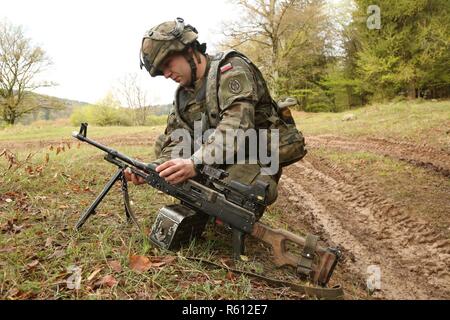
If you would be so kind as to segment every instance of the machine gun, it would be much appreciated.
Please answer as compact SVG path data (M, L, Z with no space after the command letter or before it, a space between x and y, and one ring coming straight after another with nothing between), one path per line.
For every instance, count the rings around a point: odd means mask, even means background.
M122 184L126 217L139 225L129 205L127 182L123 172L128 168L136 175L143 178L149 185L164 193L180 200L180 204L165 206L159 212L150 234L150 240L158 246L171 250L177 249L181 244L201 234L208 220L212 217L222 222L232 230L233 257L239 260L245 249L244 243L245 235L249 234L272 246L275 265L282 266L289 265L297 269L298 273L306 276L314 283L325 286L328 282L341 255L340 250L333 248L326 248L318 245L318 236L308 235L306 239L285 230L274 229L256 220L266 208L265 197L268 185L262 181L250 186L234 181L225 184L222 180L227 174L224 170L205 165L196 177L176 185L169 184L155 170L157 165L153 163L147 164L122 154L87 137L87 123L82 123L79 131L72 134L76 138L100 149L106 153L104 159L118 167L117 171L94 201L82 215L76 224L75 229L80 229L89 217L94 214L97 207L115 183L120 180ZM299 257L286 249L288 241L302 247L303 251Z

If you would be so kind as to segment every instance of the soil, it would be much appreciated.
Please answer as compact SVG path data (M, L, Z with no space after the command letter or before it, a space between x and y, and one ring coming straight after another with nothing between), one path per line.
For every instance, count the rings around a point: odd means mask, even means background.
M450 241L448 234L422 218L411 213L404 204L393 200L375 184L370 183L370 177L365 177L363 172L347 170L330 161L325 161L314 154L314 148L321 148L346 151L367 151L403 161L430 170L430 174L437 174L445 181L450 175L450 155L442 150L437 150L425 145L417 146L408 143L378 139L352 140L334 136L311 136L306 139L311 151L303 160L285 168L279 186L279 198L274 205L281 209L282 215L280 219L286 222L293 231L301 230L318 234L327 245L340 247L345 255L335 275L342 284L350 289L354 298L368 298L366 281L374 268L380 270L380 288L370 293L370 297L384 299L450 299ZM444 211L442 219L448 223L449 213ZM450 199L442 199L444 207L448 207ZM434 190L427 190L432 194Z
M41 140L13 141L0 141L0 150L6 149L14 152L22 150L37 149L47 148L51 146L57 147L56 146L69 143L74 146L78 144L83 145L83 142L79 141L74 138L63 138L65 139L53 140ZM134 134L125 136L123 135L114 135L106 137L102 137L98 138L92 137L95 141L108 146L114 145L115 147L120 146L152 146L155 141L156 137L153 133L147 134L139 133L141 134Z

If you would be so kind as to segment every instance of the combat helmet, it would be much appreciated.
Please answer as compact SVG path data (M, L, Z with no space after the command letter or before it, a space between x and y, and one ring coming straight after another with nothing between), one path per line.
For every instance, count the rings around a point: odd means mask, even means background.
M199 44L198 40L198 33L196 29L190 25L185 25L183 18L176 18L176 20L164 22L152 28L145 33L142 40L140 52L140 68L144 67L152 77L163 75L160 67L165 58L174 53L182 53L190 64L192 73L192 84L196 79L196 66L193 60L193 53L189 54L187 49L191 47L195 49L200 53L205 54L206 48L206 44ZM197 55L197 62L200 63L199 57Z

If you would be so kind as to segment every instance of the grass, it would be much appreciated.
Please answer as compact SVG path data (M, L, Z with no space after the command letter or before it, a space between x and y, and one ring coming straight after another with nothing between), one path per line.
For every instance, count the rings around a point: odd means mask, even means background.
M98 208L97 214L91 217L79 232L72 230L75 223L83 211L94 199L103 186L115 171L115 167L102 160L102 152L86 144L57 153L47 148L37 151L27 161L28 151L20 150L15 154L20 164L8 169L8 162L1 158L0 166L0 298L5 299L243 299L299 297L292 294L283 294L283 289L271 288L245 276L231 275L221 269L213 269L184 257L192 256L214 261L220 264L221 259L228 259L231 253L230 234L221 229L209 227L203 240L195 242L177 253L164 251L153 246L135 227L126 222L119 187L114 187ZM135 212L144 228L148 232L160 207L173 202L172 198L159 194L152 188L130 185L130 194ZM134 271L130 266L129 255L141 255L149 257L176 256L176 261L165 266L152 268L144 273ZM239 265L239 268L267 274L265 255L258 255L258 244L248 240L251 263ZM149 158L148 147L122 145L119 150L136 157ZM81 268L81 286L79 290L68 287L73 275L70 269L76 267ZM111 276L118 282L113 284L98 284L106 276ZM114 271L110 265L111 260L119 262L122 270ZM281 275L290 276L288 271L281 271ZM35 170L40 166L44 168L39 172ZM50 155L46 164L46 154Z
M0 131L0 141L9 141L13 140L18 142L33 141L58 140L67 139L71 139L71 135L74 131L78 132L80 127L66 126L56 126L48 125L28 126L18 125L16 126L6 128ZM109 126L111 127L88 126L88 135L94 137L124 136L129 135L142 134L162 131L164 127L158 126L150 127L146 126L126 127Z
M418 102L401 102L386 104L375 104L365 107L338 113L295 113L294 117L298 126L305 135L320 135L327 134L358 138L375 137L380 137L395 140L399 139L419 144L426 143L439 149L443 148L450 152L450 101L432 102L416 101ZM348 121L342 121L343 117L348 114L353 114L357 119Z

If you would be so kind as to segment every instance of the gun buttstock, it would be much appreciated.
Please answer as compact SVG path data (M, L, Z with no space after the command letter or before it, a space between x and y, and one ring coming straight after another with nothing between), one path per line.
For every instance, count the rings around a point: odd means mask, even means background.
M252 233L252 237L253 236L272 246L274 258L274 263L279 267L287 265L291 266L296 267L298 262L298 257L291 253L287 251L287 241L290 241L302 247L305 245L305 239L299 236L289 232L285 230L278 229L274 229L260 222L256 222L254 226Z
M286 230L271 228L263 223L257 222L255 224L251 234L258 239L272 246L274 263L279 267L287 265L297 268L300 257L291 253L287 249L287 242L290 241L298 245L302 248L306 245L306 239L290 232ZM336 254L321 246L317 245L316 250L316 254L317 258L313 268L313 272L312 279L314 283L318 283L324 285L327 283L339 258Z

